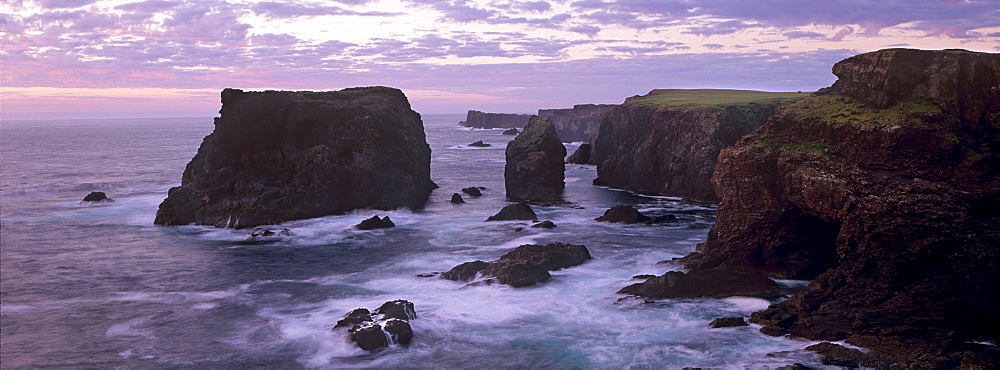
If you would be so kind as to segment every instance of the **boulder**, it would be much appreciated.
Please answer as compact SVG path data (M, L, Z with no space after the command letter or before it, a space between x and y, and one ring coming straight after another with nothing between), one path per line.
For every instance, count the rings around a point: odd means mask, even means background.
M442 274L442 278L459 281L468 281L473 279L481 272L485 280L479 283L488 285L495 282L517 288L529 286L546 281L551 278L550 271L576 266L592 258L585 246L560 243L551 243L547 245L523 245L505 254L498 260L491 262L476 261L463 263Z
M461 264L442 274L441 277L448 280L459 281L469 281L475 278L480 271L485 270L489 263L478 260L477 261L467 262Z
M670 271L661 276L649 279L644 282L630 285L622 289L617 293L628 294L656 299L675 298L711 297L718 298L736 296L746 296L770 299L778 297L780 293L778 285L760 273L746 272L736 272L717 269L715 270L694 270L687 273L676 271Z
M465 203L464 199L462 197L459 193L453 193L453 194L450 201L452 203L458 204Z
M422 122L400 90L383 87L367 87L325 92L287 91L246 92L227 88L222 93L222 107L213 132L205 138L198 152L185 169L180 186L171 190L158 209L154 223L160 225L196 224L223 227L243 228L342 213L363 208L388 210L403 207L417 208L423 205L434 186L430 179L430 148L426 142Z
M509 128L511 129L504 130L502 133L502 135L516 135L520 132L516 129L518 128Z
M247 235L246 239L253 239L275 237L291 236L292 234L290 230L286 228L277 229L267 228L257 228L252 231Z
M492 145L490 144L485 143L481 140L480 140L469 144L468 145L468 146L475 147L489 147Z
M388 215L383 218L378 217L380 216L375 215L368 219L362 221L362 222L355 226L356 229L361 230L369 230L394 227L395 225L390 219Z
M644 215L634 208L629 206L614 206L605 212L602 216L595 219L597 221L615 223L633 224L638 223L652 224L673 222L678 219L672 215L667 215L651 217Z
M374 313L374 315L381 315L383 319L394 318L404 320L408 320L416 318L415 308L413 303L405 300L395 300L386 302L377 309Z
M582 245L576 245L564 243L552 243L545 245L522 245L500 257L499 261L515 261L531 263L536 265L545 270L552 271L579 265L592 258L589 253L588 249Z
M82 202L113 202L113 200L107 196L104 192L95 192L90 193L83 198Z
M365 321L353 327L350 331L350 339L354 342L361 348L369 351L389 346L388 339L381 325L372 321Z
M521 203L511 204L506 206L499 212L495 215L488 218L486 221L497 221L520 220L536 220L537 216L528 205Z
M407 345L412 341L413 335L412 329L408 321L394 318L387 320L383 326L383 330L385 331L387 341L389 345L397 344L400 345Z
M806 351L814 352L820 356L820 360L823 365L828 365L846 368L857 368L861 367L870 368L889 368L892 364L860 350L846 347L841 345L828 342L822 342L817 344L811 345L805 348Z
M461 190L462 192L474 197L482 196L481 190L486 188L476 187L466 187Z
M334 330L345 327L349 327L348 331L350 339L364 350L373 350L391 345L406 345L410 343L413 336L413 332L408 320L415 319L416 315L413 303L405 300L387 301L373 313L364 308L359 308L350 312L334 326Z
M533 116L523 132L507 145L505 154L506 160L504 175L507 198L513 201L542 202L556 202L562 200L562 193L565 186L564 179L564 159L566 155L566 150L559 138L552 123L546 119Z
M558 225L555 224L551 221L545 220L547 221L542 221L535 223L530 227L535 228L540 228L549 229L554 228Z
M575 152L566 159L566 163L573 164L591 164L591 157L592 145L588 143L584 143L579 146Z
M337 322L334 328L339 328L343 327L352 328L361 323L368 321L372 321L371 312L367 309L363 308L359 308L350 312L342 319Z
M483 272L484 276L495 278L498 283L508 285L515 288L530 286L542 282L549 280L551 277L547 270L538 265L529 262L512 260L499 260L490 263Z
M720 328L733 327L748 326L749 324L745 322L744 318L740 317L731 317L727 318L718 318L712 321L709 325L712 328Z

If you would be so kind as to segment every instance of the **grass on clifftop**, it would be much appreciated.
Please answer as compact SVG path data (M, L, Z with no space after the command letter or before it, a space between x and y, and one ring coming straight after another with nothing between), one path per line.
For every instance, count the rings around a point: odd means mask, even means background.
M887 109L880 109L870 108L846 96L831 90L824 89L815 95L786 107L785 110L792 113L801 118L817 120L834 123L848 123L863 127L890 127L898 125L916 127L927 127L928 123L925 118L941 114L942 110L932 98L917 98L908 100Z
M752 103L763 104L779 103L801 99L811 94L811 92L769 92L746 90L709 89L657 89L644 96L629 98L627 104L685 106L689 107L698 106L719 106L744 105Z

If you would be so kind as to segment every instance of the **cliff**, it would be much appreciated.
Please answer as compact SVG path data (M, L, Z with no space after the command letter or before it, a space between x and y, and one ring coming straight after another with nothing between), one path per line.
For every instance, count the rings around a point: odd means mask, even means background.
M507 198L514 201L541 202L554 202L562 200L562 193L565 186L564 179L564 159L566 151L552 123L546 118L532 116L528 124L520 134L512 141L508 145L505 152L506 160L504 175Z
M599 122L600 115L611 110L618 105L604 104L583 104L581 105L576 105L571 109L539 109L537 115L540 117L548 118L554 125L560 138L565 142L572 142L579 141L590 142L596 136Z
M834 85L785 108L735 146L721 152L713 180L721 202L707 242L698 247L701 252L684 258L693 270L720 269L762 272L774 278L816 279L792 297L752 316L770 334L786 333L814 340L841 340L873 350L908 367L952 367L984 364L984 347L971 341L997 341L1000 330L997 248L1000 244L1000 83L1000 55L955 50L933 51L890 49L859 55L837 63L832 69L839 79Z
M780 93L734 90L653 90L647 95L628 98L623 104L600 116L600 123L591 159L598 167L598 183L642 193L677 196L706 201L718 200L711 181L719 152L763 124L781 105L808 95L808 93Z
M466 120L459 122L459 125L466 127L489 129L492 128L522 128L527 124L531 115L527 114L488 113L472 110L468 111Z
M160 225L195 224L240 228L341 213L360 208L390 209L421 206L434 186L430 179L430 148L426 142L420 115L413 111L401 90L383 87L366 87L327 92L281 91L247 92L228 88L221 93L222 107L213 132L205 138L198 151L183 173L181 186L171 189L167 198L161 203L154 222Z

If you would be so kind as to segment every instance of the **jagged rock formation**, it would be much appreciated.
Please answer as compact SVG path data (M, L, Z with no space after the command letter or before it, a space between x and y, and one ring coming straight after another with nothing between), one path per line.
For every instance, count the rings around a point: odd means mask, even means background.
M592 145L589 143L584 143L579 146L575 152L566 159L566 163L573 164L593 164L591 155L592 151Z
M595 221L614 223L634 224L638 223L651 224L667 223L677 221L676 216L672 215L652 216L654 217L647 216L641 213L636 209L630 206L619 205L621 206L615 206L609 209L601 216L595 219Z
M705 201L717 201L711 179L719 152L763 124L781 105L809 94L804 93L774 93L733 90L653 90L647 95L628 98L623 104L601 115L599 129L594 145L592 162L598 166L598 184L635 191L641 193L679 196Z
M395 227L395 225L388 216L381 218L377 215L375 215L370 218L364 220L358 224L353 227L359 230L369 230L387 228Z
M719 269L711 270L694 270L687 273L676 271L671 271L657 277L650 278L643 282L630 285L622 289L618 293L659 299L668 298L716 297L745 296L767 298L775 298L779 296L780 292L777 284L763 275L755 272L729 271Z
M491 128L520 128L526 126L531 116L528 114L488 113L474 110L469 110L467 114L466 120L459 122L459 125L466 127L490 129Z
M934 51L890 49L855 56L837 63L832 69L839 79L833 86L782 109L761 128L720 154L714 180L722 201L708 239L686 262L692 271L723 268L732 271L758 271L777 278L816 279L788 300L752 315L752 321L765 325L762 331L776 336L786 333L815 340L843 341L872 349L905 366L947 368L982 363L982 348L969 342L1000 340L1000 297L997 293L1000 227L1000 55L956 50Z
M195 224L240 228L341 213L360 208L390 209L422 206L434 186L430 179L430 148L426 142L420 115L412 110L401 90L383 87L366 87L327 92L300 92L280 91L248 92L226 88L222 93L222 108L213 133L205 138L197 154L186 167L182 177L182 185L172 189L157 211L155 223L161 225Z
M506 152L506 162L504 175L507 198L514 201L543 202L561 201L564 187L564 159L566 151L552 123L544 118L533 116L530 122L518 136L507 145Z
M549 280L551 276L548 271L552 271L579 265L592 258L586 246L561 243L551 243L546 245L521 245L514 250L505 254L494 262L475 261L463 263L442 274L441 278L457 281L469 281L481 274L488 279L482 282L489 285L494 281L498 283L518 288L532 285Z
M391 345L407 345L412 341L413 331L408 321L417 318L413 303L405 300L396 300L386 302L373 312L363 308L356 309L345 315L344 319L339 320L334 327L334 330L341 328L347 328L350 340L364 350L373 350Z
M559 137L565 142L586 141L590 141L596 136L600 115L618 106L613 104L583 104L581 105L575 105L570 109L539 109L537 116L547 118L555 125Z

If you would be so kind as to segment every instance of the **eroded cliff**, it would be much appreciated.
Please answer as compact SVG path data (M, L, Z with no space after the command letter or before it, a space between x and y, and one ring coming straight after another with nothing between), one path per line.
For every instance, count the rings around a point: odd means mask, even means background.
M401 90L383 87L365 87L326 92L286 91L247 92L229 88L222 92L222 108L213 133L206 137L198 151L183 173L181 186L172 189L157 211L155 223L162 225L195 224L240 228L341 213L360 208L390 209L421 206L434 186L430 179L430 148L426 142L420 115L412 110Z
M905 365L943 367L988 363L988 348L973 341L996 341L1000 328L997 250L1000 245L1000 71L1000 55L955 50L935 51L891 49L858 55L835 64L833 70L839 79L833 86L780 110L763 126L735 146L721 152L713 180L721 200L716 222L698 253L686 258L689 268L759 271L776 278L816 279L788 300L752 316L771 334L785 333L816 340L839 340L869 348Z
M473 110L468 110L466 120L459 122L459 125L466 127L489 129L492 128L522 128L527 124L529 119L533 115L525 114L493 113L489 113Z
M589 142L593 140L597 133L600 115L611 110L618 105L606 104L579 104L570 109L539 109L537 115L540 117L548 118L554 125L560 138L565 142L574 142L578 141Z
M718 200L711 179L719 152L763 124L780 105L804 97L808 93L779 93L733 90L653 90L648 95L629 98L621 105L602 115L591 159L598 167L597 183L642 193L678 196L705 201Z

